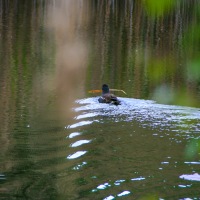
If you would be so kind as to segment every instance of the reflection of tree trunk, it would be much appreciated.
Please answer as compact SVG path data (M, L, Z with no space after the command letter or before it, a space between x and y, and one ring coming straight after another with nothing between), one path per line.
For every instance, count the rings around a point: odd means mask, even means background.
M33 91L33 81L35 78L36 69L40 68L39 64L43 58L44 54L41 50L45 42L44 38L40 37L44 32L43 17L44 13L42 10L43 6L38 4L36 6L36 1L24 1L19 4L14 1L4 0L0 0L0 81L0 120L1 124L0 129L1 157L3 161L1 168L2 174L3 172L12 173L12 168L16 168L22 163L26 161L27 165L31 162L29 149L33 138L29 131L31 115L29 114L33 111L37 114L35 108L41 109L38 105L38 93L35 95ZM9 184L10 193L17 191L14 188L23 184L20 180L14 177L11 185ZM25 156L26 160L23 160Z
M12 96L12 89L11 85L12 81L11 73L11 69L13 50L13 45L12 41L14 32L13 27L13 12L8 12L9 8L9 5L7 1L0 3L1 4L0 29L0 58L1 62L0 67L1 65L0 86L0 92L1 90L0 99L0 120L1 124L0 129L0 133L1 139L0 137L1 145L1 151L2 157L5 155L8 150L10 143L10 134L13 126L12 123L14 121L15 113L15 105L13 105ZM11 162L7 162L5 167L10 169L11 165ZM7 13L7 16L5 16L5 13Z
M96 15L93 16L95 22L94 27L96 30L96 34L93 39L96 47L97 52L94 57L92 66L95 66L92 71L92 80L88 81L95 83L96 78L98 80L101 73L101 80L105 82L109 82L111 85L114 84L116 79L118 84L131 88L131 93L140 98L142 91L147 91L148 86L143 74L147 69L150 62L154 62L154 59L158 61L164 59L166 63L161 67L163 72L164 81L168 81L168 73L174 74L179 73L180 69L176 67L182 58L183 52L182 47L179 48L182 42L184 28L187 28L192 21L192 19L197 17L193 11L194 15L188 14L188 9L192 11L195 9L191 1L177 3L165 16L151 18L147 13L141 1L126 1L124 2L115 0L113 1L102 1L93 8L96 9ZM133 84L127 82L130 78L134 80ZM146 78L148 78L149 74L146 74ZM175 82L177 77L173 77ZM154 87L152 82L150 87ZM124 76L125 72L129 74ZM167 84L171 84L170 80Z

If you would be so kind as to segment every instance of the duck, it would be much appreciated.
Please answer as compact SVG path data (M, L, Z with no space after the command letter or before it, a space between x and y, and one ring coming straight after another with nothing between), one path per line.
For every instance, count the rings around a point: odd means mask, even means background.
M107 84L103 84L102 87L102 96L98 99L99 103L110 103L115 105L119 105L121 104L117 97L113 94L110 93L109 86Z

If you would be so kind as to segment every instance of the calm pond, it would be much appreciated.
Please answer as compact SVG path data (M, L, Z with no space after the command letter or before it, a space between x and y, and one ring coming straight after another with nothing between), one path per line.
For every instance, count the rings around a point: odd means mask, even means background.
M119 199L200 199L200 153L199 149L200 141L200 45L200 1L195 0L169 1L161 1L166 3L155 3L159 1L84 0L51 0L47 1L37 0L0 0L0 160L0 199L49 199L70 199L100 199L104 200ZM89 93L90 90L100 90L103 83L107 83L112 89L124 90L127 94L120 92L115 93L119 98L121 105L99 104L98 99L101 93Z

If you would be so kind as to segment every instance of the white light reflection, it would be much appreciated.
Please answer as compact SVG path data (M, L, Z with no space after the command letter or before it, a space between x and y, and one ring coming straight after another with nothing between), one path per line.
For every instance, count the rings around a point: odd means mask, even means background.
M183 162L186 164L199 164L200 166L200 162Z
M106 183L102 184L101 184L98 186L96 187L98 188L92 189L92 192L97 192L99 190L103 190L107 188L112 186L112 184ZM126 181L126 180L123 179L119 180L121 179L117 180L114 182L115 187L116 186L118 186L122 183ZM140 178L134 178L130 180L132 181L138 181L146 179L143 177L138 177ZM130 193L130 191L125 191L121 193L116 196L121 196L119 195L123 196L126 195ZM108 198L107 196L105 199Z
M187 198L182 199L185 200L193 200L195 199Z
M115 181L114 185L118 185L117 186L126 181L124 180L119 180Z
M80 146L84 144L86 144L91 142L91 140L80 140L78 141L77 141L71 144L70 146L72 147L76 147Z
M143 177L138 177L140 178L136 178L130 179L133 181L138 181L146 179Z
M169 162L165 161L166 162L161 162L161 164L169 164Z
M76 128L81 126L88 125L93 123L93 121L82 121L77 123L76 123L69 126L69 128Z
M81 162L83 163L76 165L77 166L73 167L73 170L80 170L83 166L87 164L87 162Z
M98 115L98 113L85 113L87 114L83 114L76 117L76 119L78 119L89 118L94 117Z
M5 180L6 178L4 174L0 174L0 180Z
M185 174L184 174L178 177L185 180L196 181L200 181L200 175L197 173L194 174L190 174L192 175L189 174L190 175Z
M102 200L110 200L115 199L115 197L111 195L107 197Z
M127 195L131 193L130 191L123 191L123 192L117 195L119 197Z
M108 183L105 183L100 185L96 188L102 190L107 188L108 187L112 186Z
M81 135L81 133L79 132L74 132L72 133L68 136L66 137L73 138L77 136Z
M73 159L78 158L87 153L87 151L77 151L77 152L68 156L67 155L67 159Z
M192 186L190 185L178 185L178 187L183 188L187 188Z

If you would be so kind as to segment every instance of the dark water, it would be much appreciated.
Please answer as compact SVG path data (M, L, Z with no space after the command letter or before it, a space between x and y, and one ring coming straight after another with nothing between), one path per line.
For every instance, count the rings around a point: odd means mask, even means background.
M200 74L198 69L199 63L199 35L193 33L199 31L199 1L178 1L165 10L158 11L155 17L148 6L138 1L127 1L123 2L118 0L108 1L61 1L57 5L55 1L46 2L42 1L2 1L0 3L0 147L0 199L159 199L200 199L200 169L199 146L200 135L199 82ZM121 105L98 104L98 94L89 94L88 90L99 89L104 82L109 84L111 88L124 89L127 95L118 92ZM188 31L194 32L188 36Z

